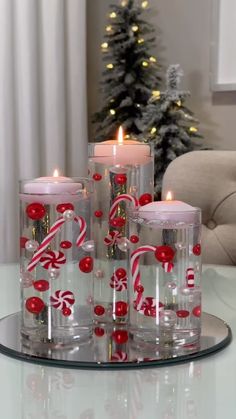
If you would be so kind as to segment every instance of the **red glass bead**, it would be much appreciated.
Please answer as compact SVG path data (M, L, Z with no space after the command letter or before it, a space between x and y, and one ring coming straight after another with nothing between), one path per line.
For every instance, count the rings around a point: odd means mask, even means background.
M45 305L43 301L43 300L38 297L31 297L27 299L25 304L26 308L29 312L34 314L38 314L44 309Z
M127 342L128 340L128 332L125 330L117 330L113 332L112 335L113 340L118 344L123 344Z
M126 277L127 273L125 269L123 268L118 268L115 272L116 277L120 279Z
M149 193L144 193L144 194L140 196L139 200L139 204L142 206L143 206L151 202L152 202L153 198L152 200L152 195Z
M63 204L58 204L56 208L57 212L62 213L62 215L65 211L70 210L74 211L74 205L71 203L61 203Z
M155 252L155 256L158 261L161 262L168 262L172 260L174 258L175 252L170 246L158 246Z
M20 237L20 248L25 248L25 245L26 243L29 239L25 237Z
M98 173L95 173L93 176L94 181L100 181L102 179L102 175Z
M103 212L101 210L97 210L94 212L94 216L98 218L99 218L103 216Z
M131 235L129 239L131 243L135 243L134 244L139 242L139 237L136 235Z
M34 220L38 220L44 217L46 213L46 209L45 208L42 204L38 203L31 203L33 204L29 204L26 208L26 213L28 216L30 218Z
M190 314L188 310L177 310L176 313L177 317L181 318L185 318L189 316L189 314Z
M115 183L119 185L123 185L126 184L127 180L127 176L124 174L119 174L115 175L114 179Z
M105 330L103 328L99 327L95 327L94 332L94 333L97 337L101 337L105 334Z
M110 220L110 225L114 227L122 227L124 226L126 222L124 218L120 217L116 217L116 218Z
M141 285L137 285L136 290L138 293L143 293L144 291L144 287Z
M72 247L72 243L69 241L63 241L60 243L60 247L64 249L68 249Z
M89 256L88 257L84 257L84 258L80 260L79 265L80 270L84 273L88 273L92 272L93 268L93 258Z
M44 292L48 290L49 288L49 282L47 280L41 279L40 280L34 281L33 286L36 290L40 292Z
M72 311L71 310L71 309L67 307L63 309L62 308L62 313L65 317L70 316Z
M94 313L98 316L102 316L105 312L105 308L103 306L99 305L98 305L94 307Z
M115 304L115 315L119 317L124 316L126 316L128 312L128 307L126 302L122 301L117 301Z
M196 244L193 248L193 254L197 256L201 255L201 245L200 244Z
M200 317L201 315L201 306L197 306L193 308L192 313L195 317Z

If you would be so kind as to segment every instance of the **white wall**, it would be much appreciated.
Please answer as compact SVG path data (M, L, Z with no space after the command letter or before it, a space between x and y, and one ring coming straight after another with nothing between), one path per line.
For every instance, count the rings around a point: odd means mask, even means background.
M188 102L189 107L201 121L201 130L205 138L205 144L216 149L229 149L236 150L235 128L236 120L236 92L224 92L212 94L210 90L210 51L212 24L212 3L216 0L149 0L152 11L150 19L160 32L159 37L160 41L155 53L165 67L169 64L180 63L185 73L183 87L191 91L191 98ZM98 90L98 83L102 68L100 45L104 32L106 15L111 0L87 0L88 14L88 97L89 117L98 108L101 101ZM92 128L90 123L90 141L92 141Z

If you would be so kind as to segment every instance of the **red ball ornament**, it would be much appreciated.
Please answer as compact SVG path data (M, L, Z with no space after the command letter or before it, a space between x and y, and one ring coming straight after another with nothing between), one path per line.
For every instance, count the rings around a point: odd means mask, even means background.
M117 301L115 304L115 315L119 317L122 317L127 315L128 311L128 307L126 302L122 301Z
M60 247L64 249L68 249L72 247L72 243L69 241L63 241L60 243Z
M185 318L189 316L189 314L190 314L188 310L177 310L176 313L177 317L181 318Z
M193 254L197 256L201 255L201 245L200 244L196 244L195 246L194 244L193 250Z
M98 316L102 316L105 312L105 308L103 306L99 305L98 305L94 307L94 313Z
M95 173L93 176L93 180L96 181L100 181L102 179L102 175L98 173Z
M118 268L115 272L116 277L119 279L121 279L127 276L127 273L125 269L123 268Z
M70 210L74 211L74 205L71 203L61 203L63 204L58 204L56 208L57 212L61 213L62 215L65 211Z
M113 332L112 335L113 340L118 344L123 344L127 342L128 340L128 332L125 330L117 330Z
M33 286L36 290L40 292L44 292L48 290L49 288L49 282L47 280L41 279L40 280L34 281Z
M84 273L88 273L92 272L93 268L93 258L89 256L88 257L84 257L84 258L80 260L79 265L80 270Z
M136 235L131 235L129 239L131 243L134 243L135 244L139 242L139 237Z
M134 290L137 291L139 293L143 293L144 291L144 287L141 285L137 285L136 289Z
M38 314L44 309L45 305L42 299L38 297L31 297L27 299L25 304L26 308L29 312L34 314Z
M29 239L25 237L20 237L20 248L23 248L21 249L25 248L25 245L26 243Z
M151 202L152 202L153 198L152 200L152 195L149 193L144 193L144 194L140 196L139 200L139 204L142 206L143 206Z
M126 221L124 218L120 217L116 217L116 218L110 220L110 225L113 227L123 227L125 225Z
M197 306L193 308L192 313L195 317L200 317L201 315L201 306Z
M127 176L124 174L117 174L116 176L115 174L114 181L115 183L119 185L123 185L126 184L127 180Z
M99 218L103 216L103 212L101 210L97 210L94 212L94 216L98 218Z
M67 308L62 309L62 312L63 316L67 317L71 315L71 311L72 312L70 308L66 307Z
M38 220L44 217L46 213L46 209L45 208L42 204L38 203L31 203L33 204L29 204L26 208L26 213L30 219L31 218L33 220Z
M97 337L101 337L105 334L105 330L103 328L99 327L95 327L94 332L94 333Z
M165 246L165 245L163 246L158 246L155 252L155 256L158 261L161 262L169 262L174 258L175 252L170 246Z

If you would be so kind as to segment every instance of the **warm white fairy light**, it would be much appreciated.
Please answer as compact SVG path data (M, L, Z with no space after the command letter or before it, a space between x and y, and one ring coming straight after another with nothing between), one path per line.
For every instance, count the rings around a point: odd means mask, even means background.
M147 61L143 61L142 64L143 67L148 67L148 65L149 65Z
M127 5L127 0L122 0L121 5L122 7L126 7Z
M114 19L115 17L116 19L117 15L115 12L111 12L109 16L110 16L110 18Z
M189 130L190 132L195 133L199 130L195 127L190 127Z
M182 105L181 100L180 100L175 103L180 107Z
M138 44L140 44L144 43L144 38L140 38L137 40Z
M153 90L152 92L152 96L156 98L160 98L160 91L158 90Z
M150 62L156 63L155 62L157 61L155 57L152 56L149 58Z
M137 25L133 25L132 27L132 31L135 32L136 32L140 29L139 28Z
M110 109L110 113L111 115L115 115L116 113L117 112L113 109Z
M107 32L111 32L112 31L112 27L113 26L110 25L106 26L106 30Z
M148 1L146 0L144 2L143 0L141 4L142 8L144 8L144 9L148 7Z
M157 130L157 128L156 127L152 127L151 132L150 130L151 134L155 134Z
M101 44L101 48L103 49L107 49L108 48L108 44L109 43L105 42Z
M111 63L110 63L105 66L109 69L113 69L114 67L115 66Z

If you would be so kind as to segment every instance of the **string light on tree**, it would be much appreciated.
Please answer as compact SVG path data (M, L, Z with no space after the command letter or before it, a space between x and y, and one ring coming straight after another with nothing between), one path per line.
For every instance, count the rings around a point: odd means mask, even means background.
M142 64L143 67L148 67L149 65L150 64L146 61L143 61Z
M132 31L135 32L137 32L139 29L138 25L133 25L132 27Z
M103 42L101 45L102 50L107 50L108 48L108 43L107 42Z
M106 26L106 30L107 32L111 32L112 31L112 27L113 26L110 25Z
M179 101L176 102L177 106L181 107L182 103L180 99Z
M113 109L110 109L110 113L111 115L115 115L116 113L117 112Z
M147 0L143 1L142 1L141 5L143 9L147 8L149 3L148 2Z
M156 127L152 127L150 132L151 132L152 135L156 133L157 132L157 128Z
M109 16L110 16L111 19L115 19L117 16L118 15L114 12L111 12Z
M152 56L149 58L150 62L155 63L157 62L155 61L157 61L155 57Z
M156 99L159 99L160 97L161 92L158 90L153 90L152 93L152 97Z
M144 38L139 38L137 41L138 44L140 44L144 43Z
M105 66L109 69L113 69L114 67L115 66L111 63L110 63Z
M189 128L189 130L191 133L195 133L199 131L198 130L197 128L192 126L192 127Z

